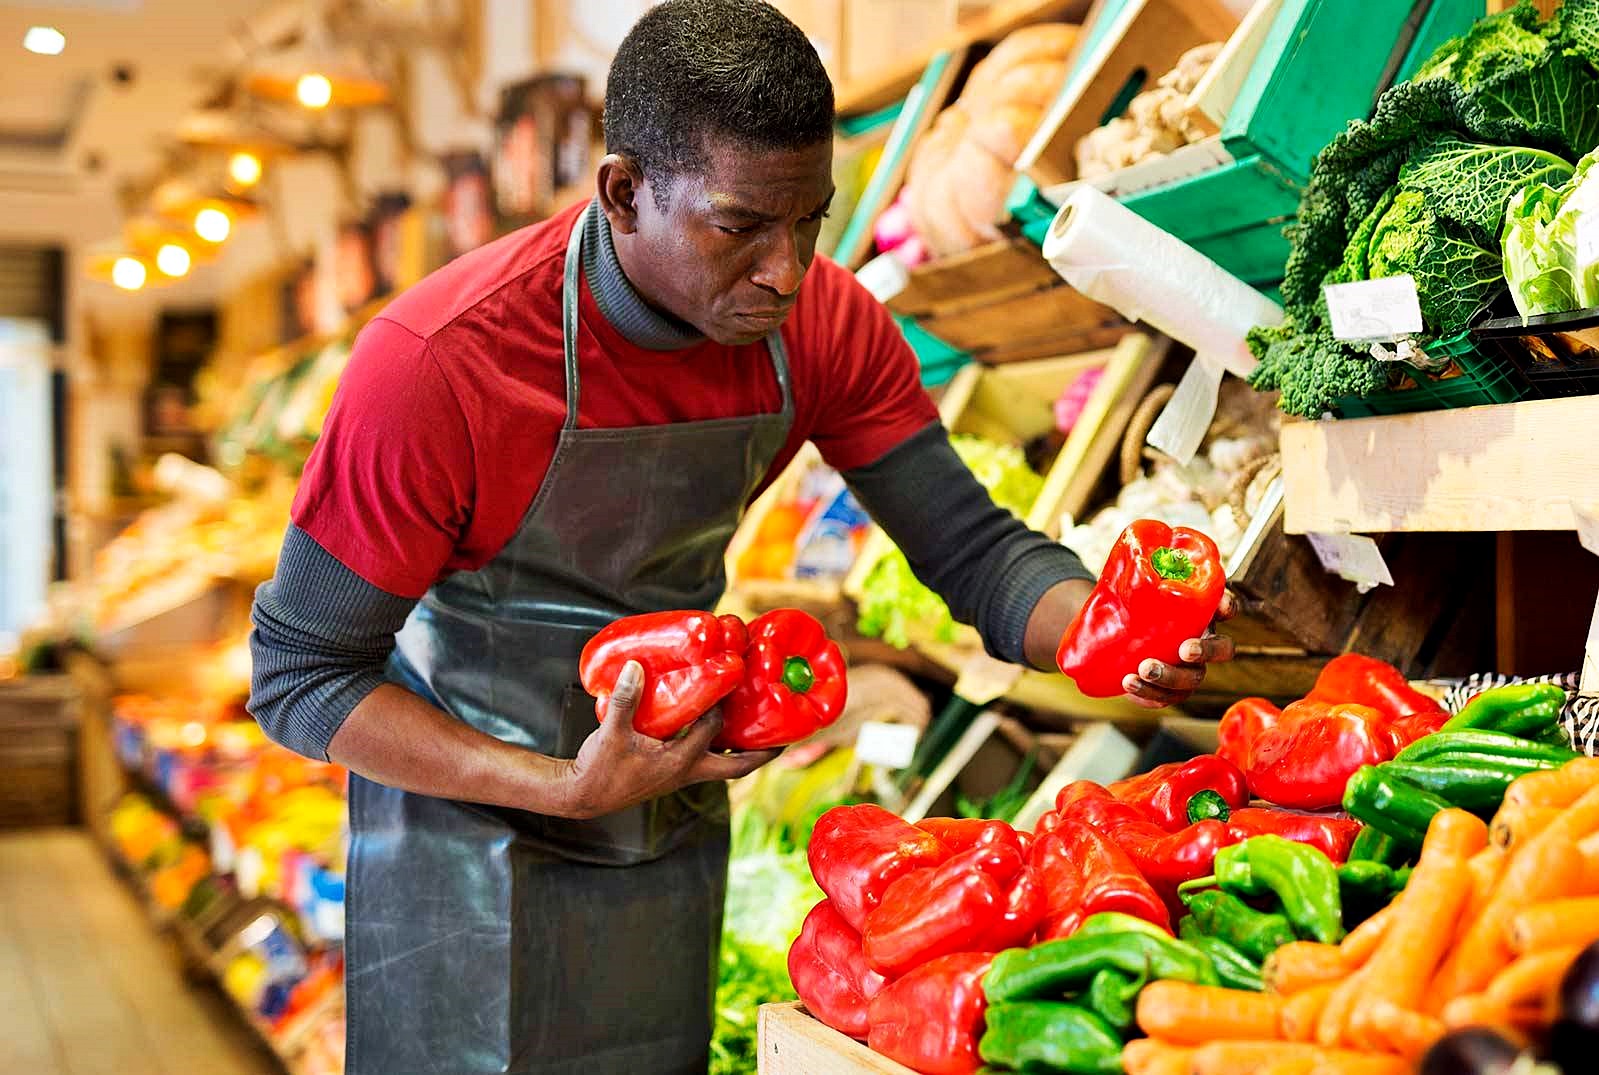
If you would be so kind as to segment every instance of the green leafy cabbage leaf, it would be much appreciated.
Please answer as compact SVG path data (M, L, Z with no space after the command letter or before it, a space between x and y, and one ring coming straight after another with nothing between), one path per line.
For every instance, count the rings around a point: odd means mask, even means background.
M1503 268L1518 310L1523 317L1562 312L1599 305L1599 262L1579 260L1578 239L1579 220L1590 213L1599 224L1599 150L1584 157L1567 183L1559 189L1544 183L1528 187L1513 198L1507 211L1502 240Z

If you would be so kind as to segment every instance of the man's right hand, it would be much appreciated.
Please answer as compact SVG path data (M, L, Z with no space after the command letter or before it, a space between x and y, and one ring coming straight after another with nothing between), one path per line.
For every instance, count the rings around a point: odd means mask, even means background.
M566 763L561 815L576 818L592 818L606 815L669 793L687 785L743 777L776 758L782 750L711 754L710 745L722 729L722 716L713 708L673 740L661 741L634 731L633 718L643 692L643 666L631 661L622 670L610 698L606 718L584 742L575 758Z

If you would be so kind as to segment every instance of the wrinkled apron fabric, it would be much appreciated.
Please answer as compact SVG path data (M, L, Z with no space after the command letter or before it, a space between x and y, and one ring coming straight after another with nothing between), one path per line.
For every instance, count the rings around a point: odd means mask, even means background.
M347 930L347 1072L351 1075L524 1075L688 1075L707 1066L728 848L726 786L703 784L591 822L575 821L407 794L352 775ZM564 262L563 323L567 415L550 468L514 539L483 569L451 575L429 590L398 637L389 677L481 731L541 753L571 758L596 725L592 700L578 686L577 660L583 646L602 626L621 616L668 609L713 607L724 587L723 556L745 505L773 462L792 424L792 397L782 340L775 332L767 342L783 403L778 413L626 429L578 429L577 305L583 225L591 206L575 225Z

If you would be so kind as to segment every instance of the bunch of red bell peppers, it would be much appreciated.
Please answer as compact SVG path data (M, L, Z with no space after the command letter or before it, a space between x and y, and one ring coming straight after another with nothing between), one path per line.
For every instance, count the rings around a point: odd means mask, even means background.
M1339 807L1349 778L1361 767L1387 761L1411 742L1437 731L1449 717L1437 702L1414 689L1395 666L1360 654L1344 654L1327 663L1308 697L1279 710L1263 698L1246 698L1232 705L1219 724L1220 754L1245 771L1252 794L1261 799L1281 806L1312 810Z
M1070 936L1085 920L1102 912L1121 912L1170 932L1179 884L1211 874L1218 850L1266 831L1313 844L1342 862L1359 825L1344 819L1249 808L1245 778L1235 765L1207 754L1105 787L1085 781L1068 786L1031 834L998 821L936 818L913 825L875 805L837 807L821 816L807 850L812 873L828 898L813 910L789 955L789 972L798 996L817 1018L902 1064L930 1075L958 1075L976 1070L985 1009L979 984L994 953Z
M622 618L603 628L585 647L580 658L580 678L584 689L597 698L596 714L603 722L617 678L627 661L640 661L645 671L645 690L633 717L635 730L658 739L672 738L718 703L722 706L723 730L711 746L720 750L755 750L792 745L832 723L843 711L847 696L846 661L817 619L797 609L778 609L745 624L739 617L695 611L667 611Z

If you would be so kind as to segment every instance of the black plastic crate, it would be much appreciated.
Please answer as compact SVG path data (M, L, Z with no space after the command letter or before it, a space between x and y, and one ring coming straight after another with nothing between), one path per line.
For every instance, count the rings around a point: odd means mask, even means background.
M1525 320L1517 313L1509 293L1505 291L1472 326L1471 335L1482 350L1494 350L1513 364L1524 375L1536 398L1556 398L1599 393L1599 308L1534 316Z

